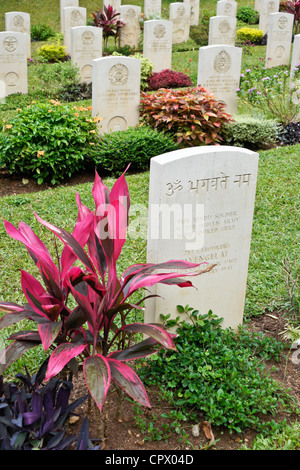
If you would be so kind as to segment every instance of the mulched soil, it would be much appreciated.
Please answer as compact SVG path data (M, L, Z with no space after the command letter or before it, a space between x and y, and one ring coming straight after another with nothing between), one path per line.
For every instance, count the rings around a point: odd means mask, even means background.
M250 447L256 435L255 431L249 430L241 434L229 433L226 429L218 428L211 428L209 433L205 432L209 423L205 422L205 417L199 414L199 436L195 437L192 434L192 426L196 423L185 423L181 425L189 435L188 440L182 438L182 434L171 433L167 440L147 440L135 420L134 403L124 398L122 402L122 411L120 417L116 416L119 400L117 391L111 388L108 394L101 416L94 406L87 401L76 410L79 416L75 418L75 422L69 424L69 431L77 436L84 417L88 414L90 438L97 439L103 434L105 438L101 445L101 449L119 451L131 450L160 451L176 451L199 450L208 448L219 450L237 450L243 443ZM268 365L271 376L282 384L285 389L290 389L290 393L300 400L300 367L292 362L291 354L288 354L288 359L284 359L279 363ZM283 312L266 313L257 318L253 318L247 327L253 331L260 331L277 339L281 339L280 333L284 328L286 319ZM25 185L21 178L13 178L4 173L0 174L0 196L13 195L47 190L49 186L45 184L39 185L31 179ZM151 388L148 392L151 405L151 410L145 409L141 419L146 419L159 429L167 420L159 416L171 409L171 405L161 401L158 391ZM86 393L86 389L81 372L74 381L73 399ZM94 173L87 173L76 176L64 184L69 186L86 182L94 182ZM293 422L298 418L289 415L285 416L283 411L276 419L286 418L288 422ZM275 364L276 370L272 367Z

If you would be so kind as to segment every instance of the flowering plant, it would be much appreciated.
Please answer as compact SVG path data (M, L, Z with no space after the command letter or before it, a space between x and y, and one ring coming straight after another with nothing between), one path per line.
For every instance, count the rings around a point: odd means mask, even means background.
M27 318L37 323L37 329L18 332L10 335L11 342L0 359L0 374L27 350L41 344L50 354L45 381L60 373L66 365L71 369L77 366L76 358L83 361L83 371L88 390L101 411L108 390L112 380L134 399L146 406L150 406L146 392L138 376L125 362L149 355L162 348L175 349L173 338L163 327L156 324L127 323L128 313L134 308L140 308L140 303L134 305L130 300L131 295L138 290L160 283L188 287L193 285L189 280L185 281L180 277L189 275L163 271L194 268L200 265L184 261L170 261L156 265L147 263L132 265L117 277L117 262L126 239L130 202L128 187L123 174L115 183L110 192L96 172L92 193L95 204L94 211L83 205L77 192L78 219L72 233L49 223L35 214L38 221L56 235L65 244L56 266L44 244L27 224L20 222L17 229L9 221L4 221L7 233L13 238L23 243L39 271L44 284L27 272L21 269L21 286L28 303L22 306L12 302L0 302L0 310L7 313L0 319L0 330ZM149 336L136 344L126 343L136 332ZM191 274L195 276L209 269ZM69 301L72 297L73 303L71 308ZM153 273L157 268L160 273Z
M300 1L296 0L288 0L286 3L286 11L294 15L294 34L298 34L300 30Z
M269 118L274 119L284 126L294 121L299 112L299 106L295 99L295 94L299 88L299 68L296 66L292 79L287 68L283 66L270 69L257 66L252 69L247 69L241 74L240 87L236 92L245 105L248 105L250 109L254 108L259 109Z

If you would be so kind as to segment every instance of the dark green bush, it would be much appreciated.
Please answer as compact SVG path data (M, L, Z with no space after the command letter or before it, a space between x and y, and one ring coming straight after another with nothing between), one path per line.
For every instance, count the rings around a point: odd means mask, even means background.
M285 405L293 409L293 401L265 371L264 362L270 359L279 360L284 348L284 343L279 342L260 333L251 333L241 327L238 332L228 328L224 330L221 326L222 319L218 318L210 312L206 315L202 315L187 306L185 308L178 306L183 319L169 320L166 325L177 326L175 343L177 351L159 352L157 356L145 365L141 365L139 375L145 385L158 387L162 393L164 398L180 408L181 412L197 422L204 417L213 425L222 426L238 432L249 427L262 430L268 428L261 416L269 417L281 411L280 407ZM193 322L187 323L184 319L188 313Z
M98 137L95 119L91 119L90 111L86 108L63 105L53 99L48 103L35 103L19 111L16 116L7 123L0 134L0 166L2 165L12 174L35 178L39 184L45 182L58 183L71 176L76 172L85 168L88 160L92 158L93 150Z
M151 157L173 150L177 148L172 138L148 127L137 127L135 128L129 128L124 131L119 131L103 135L99 147L95 161L96 167L100 170L105 170L115 174L119 174L123 172L125 167L130 163L130 169L134 171L149 170L149 161Z
M257 24L259 21L259 13L250 6L242 6L238 8L236 17L239 20L249 24Z
M190 37L197 45L202 46L206 46L208 43L209 30L210 16L212 16L209 11L204 10L200 12L199 22L198 26L194 25L190 27Z
M34 41L45 41L51 37L55 37L56 33L49 25L43 23L39 23L39 24L31 26L31 40Z

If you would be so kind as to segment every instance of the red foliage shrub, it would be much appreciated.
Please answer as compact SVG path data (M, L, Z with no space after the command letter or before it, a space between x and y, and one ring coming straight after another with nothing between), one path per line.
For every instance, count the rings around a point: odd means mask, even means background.
M160 72L156 72L152 74L149 80L148 85L148 90L157 90L161 88L176 88L193 86L189 76L181 72L174 71L169 69L165 69Z
M220 133L222 125L233 120L232 116L225 111L225 104L217 99L205 89L201 86L193 88L189 88L185 90L180 90L160 89L156 94L148 94L142 91L141 106L142 122L162 132L171 134L179 145L184 146L190 146L216 144L222 140Z

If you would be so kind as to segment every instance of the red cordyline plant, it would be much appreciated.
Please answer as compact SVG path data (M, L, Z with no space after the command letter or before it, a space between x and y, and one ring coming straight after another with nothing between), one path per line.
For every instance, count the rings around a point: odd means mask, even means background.
M299 33L300 25L300 1L294 0L288 0L285 5L285 11L294 15L294 34L298 34Z
M107 5L109 6L104 5L103 10L100 9L90 14L93 19L93 24L94 26L102 28L102 32L104 41L104 46L106 50L107 48L108 39L110 36L114 37L115 43L119 37L120 33L120 29L126 24L119 18L120 14L114 9L112 5Z
M58 374L67 366L71 369L78 364L76 358L83 361L83 372L89 392L101 411L111 380L138 402L149 407L149 401L144 387L136 373L125 362L149 355L162 348L175 349L173 338L163 327L156 324L126 323L127 313L138 306L130 302L131 295L138 290L159 283L189 287L191 283L180 278L178 273L160 271L167 270L196 268L200 265L184 261L170 261L155 265L150 263L132 265L124 271L121 277L117 278L117 262L126 238L129 214L130 201L128 188L124 174L118 179L109 191L96 172L92 193L95 204L94 211L83 205L77 192L78 218L72 233L48 223L35 214L38 221L52 232L63 242L64 246L57 266L52 259L45 245L27 224L20 222L17 228L8 221L4 221L7 233L13 238L23 243L40 272L44 285L29 273L21 269L21 286L28 303L22 306L12 302L0 301L0 310L6 313L0 320L0 330L27 318L38 324L37 330L20 331L9 336L13 341L6 349L0 362L0 374L29 349L41 344L50 354L45 381ZM148 337L135 344L124 343L133 333L142 333ZM76 308L70 308L67 301L71 295L76 301ZM192 276L205 272L210 268L196 272L192 269ZM120 321L116 326L117 316Z

